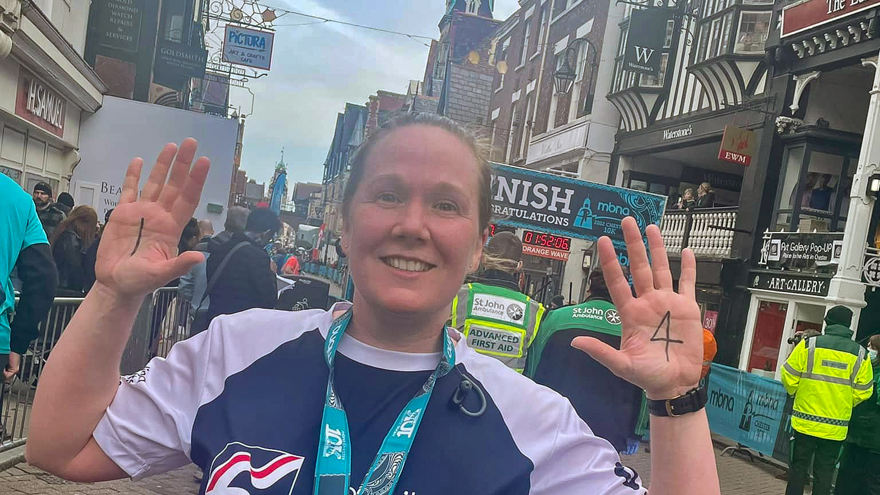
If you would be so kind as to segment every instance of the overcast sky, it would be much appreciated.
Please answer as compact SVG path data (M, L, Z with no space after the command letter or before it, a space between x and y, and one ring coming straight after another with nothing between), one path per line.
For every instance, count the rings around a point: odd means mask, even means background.
M343 110L346 102L363 104L378 90L405 93L409 79L422 80L430 42L330 23L290 26L316 21L289 14L276 20L276 34L271 72L265 77L250 82L249 86L255 95L253 113L246 121L242 165L249 177L268 184L283 147L285 161L288 165L290 191L295 182L321 182L324 163L333 134L337 114ZM265 4L318 16L435 38L439 38L438 24L445 7L445 0L421 0L402 2L395 0L354 1L350 0L274 0ZM495 19L505 19L517 9L517 0L495 0ZM245 90L233 89L231 103L242 107L242 114L250 111L251 97Z

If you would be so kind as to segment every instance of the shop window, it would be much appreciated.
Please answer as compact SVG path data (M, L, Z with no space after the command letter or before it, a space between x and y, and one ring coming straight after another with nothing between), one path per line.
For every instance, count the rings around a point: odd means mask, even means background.
M0 165L0 173L6 175L14 180L15 182L20 184L21 176L22 175L21 171L6 167Z
M664 52L661 56L661 62L660 71L658 76L652 76L644 74L641 75L640 85L644 87L659 88L663 86L667 69L669 54Z
M771 373L771 379L777 368L779 353L783 335L788 305L784 303L778 303L760 300L747 370L764 375Z
M766 40L769 33L769 29L772 12L768 11L762 12L742 12L740 15L739 27L737 33L735 52L744 54L763 53Z

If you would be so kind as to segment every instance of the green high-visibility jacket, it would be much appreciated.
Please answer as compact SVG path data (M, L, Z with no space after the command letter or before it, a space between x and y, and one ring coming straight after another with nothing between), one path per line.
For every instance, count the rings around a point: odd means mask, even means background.
M478 352L497 358L509 367L521 373L525 366L530 347L538 330L545 311L543 305L521 293L505 288L471 282L462 286L452 305L451 325L463 333L469 346Z

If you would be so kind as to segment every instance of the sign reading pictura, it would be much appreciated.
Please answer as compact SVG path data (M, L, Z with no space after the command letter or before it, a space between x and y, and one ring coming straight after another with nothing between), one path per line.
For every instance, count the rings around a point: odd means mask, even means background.
M230 24L226 24L222 53L222 61L229 63L251 67L257 69L270 70L274 39L274 33L241 27Z
M17 93L16 97L15 114L45 130L59 137L63 137L67 103L65 99L32 74L23 68L21 68Z
M782 10L781 21L781 37L791 36L814 28L820 25L855 14L876 6L880 4L880 0L806 0L789 5Z
M812 275L798 275L781 272L752 272L750 275L750 288L817 296L827 296L830 282L830 277L824 277L816 274Z
M558 235L589 240L594 240L607 235L618 246L625 246L621 223L623 218L630 216L636 220L642 232L650 224L660 225L667 200L665 196L559 176L534 170L495 164L492 185L493 213L499 225L506 225Z

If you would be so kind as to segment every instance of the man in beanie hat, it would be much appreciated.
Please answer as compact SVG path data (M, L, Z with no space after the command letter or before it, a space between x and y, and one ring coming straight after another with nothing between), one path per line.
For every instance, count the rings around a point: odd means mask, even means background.
M853 332L850 328L853 312L844 306L835 306L828 311L825 317L826 327L823 335L801 340L783 366L781 376L785 388L794 399L791 421L793 432L789 479L785 495L802 495L807 478L809 466L813 461L813 495L830 495L833 474L837 458L847 434L853 408L873 394L873 371L864 348L852 340Z
M33 198L39 219L48 238L51 239L55 229L66 217L66 213L53 202L53 192L51 187L48 183L40 181L34 186L33 193Z

